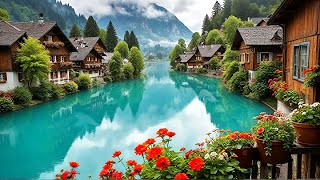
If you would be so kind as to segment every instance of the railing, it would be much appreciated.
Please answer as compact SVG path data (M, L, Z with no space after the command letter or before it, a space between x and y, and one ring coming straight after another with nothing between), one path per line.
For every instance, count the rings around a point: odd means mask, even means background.
M288 158L288 163L283 165L279 168L276 164L269 165L261 163L258 159L253 160L253 164L252 168L251 173L247 178L256 179L270 179L268 178L274 179L278 178L283 179L303 179L301 178L309 179L316 178L316 174L317 162L320 163L320 147L308 147L297 145L292 149L291 154ZM259 150L255 149L255 157L258 157L258 151Z

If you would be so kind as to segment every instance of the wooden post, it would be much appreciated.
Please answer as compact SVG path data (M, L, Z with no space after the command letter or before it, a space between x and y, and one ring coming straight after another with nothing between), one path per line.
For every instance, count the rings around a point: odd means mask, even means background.
M268 179L269 169L268 170L268 165L264 163L261 162L260 165L260 179Z

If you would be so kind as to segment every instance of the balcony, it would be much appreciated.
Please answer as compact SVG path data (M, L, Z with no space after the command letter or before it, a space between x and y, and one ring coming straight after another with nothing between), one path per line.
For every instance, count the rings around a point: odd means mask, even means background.
M43 43L45 47L50 48L59 48L64 46L65 44L62 42L58 42L48 41L44 41Z

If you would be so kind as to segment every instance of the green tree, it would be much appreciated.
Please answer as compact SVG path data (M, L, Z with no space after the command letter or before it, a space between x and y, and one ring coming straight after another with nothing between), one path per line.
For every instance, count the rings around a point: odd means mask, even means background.
M138 47L136 48L140 49L138 40L134 32L132 30L129 37L129 43L131 44L128 44L130 50L132 47Z
M218 57L215 56L211 58L208 64L210 69L215 70L219 69L220 67L220 63Z
M240 52L238 51L234 51L230 49L232 48L228 47L227 48L222 61L223 64L229 62L235 61L239 61Z
M0 7L0 20L7 21L9 21L9 14L5 9L1 9Z
M99 29L99 36L101 39L104 44L106 41L106 30L104 29Z
M170 51L169 57L170 61L170 66L171 64L172 69L175 69L176 63L175 61L178 56L179 55L184 53L184 49L178 44Z
M131 62L127 62L129 63L124 64L123 71L124 77L127 79L131 79L133 78L134 68Z
M229 18L223 23L225 42L229 45L231 45L234 39L235 33L238 27L244 27L244 23L238 18L234 16L229 16Z
M96 22L92 16L89 16L89 17L86 23L84 30L84 37L98 37L99 35L99 28Z
M232 0L224 0L223 16L223 20L224 19L230 16L231 14L232 4Z
M70 31L69 37L72 38L77 37L81 37L82 35L81 36L81 31L77 25L75 24L74 23Z
M214 29L210 31L207 36L205 41L207 45L208 43L208 45L215 44L223 44L223 37L221 32L217 29Z
M202 34L208 33L212 28L211 27L211 22L209 17L207 13L203 21L202 30Z
M107 52L113 52L118 42L118 38L116 32L116 31L111 21L110 20L108 27L107 26L106 37L106 41L105 45L106 43Z
M181 37L178 41L178 46L179 44L181 48L182 47L185 52L187 50L186 45L186 43L184 39L182 38Z
M115 48L114 51L118 51L121 55L122 59L128 58L129 52L128 44L124 41L120 41Z
M124 37L123 41L124 40L129 46L130 37L130 35L129 31L126 31Z
M188 49L191 50L196 47L200 44L201 38L200 34L198 32L194 32L196 33L193 33L192 38L188 46Z
M16 61L20 66L25 75L25 79L27 83L28 86L30 87L34 79L35 80L46 80L48 79L48 75L50 72L51 65L49 51L42 45L40 41L36 39L29 36L29 37L24 39L25 43L21 43L21 47L22 48L18 49L17 57Z
M132 47L130 50L129 56L129 60L132 64L134 68L134 72L133 75L137 77L138 76L139 76L144 68L144 62L142 54L138 48L136 47Z
M81 90L86 89L90 89L92 86L92 80L88 74L80 74L77 80L76 81L77 84L79 89Z
M122 70L123 64L122 60L121 55L120 53L116 51L112 57L110 62L109 65L109 70L111 73L112 79L113 81L117 81L121 80L122 74Z
M210 18L213 18L217 15L222 11L222 7L218 1L216 1L212 9L212 17Z

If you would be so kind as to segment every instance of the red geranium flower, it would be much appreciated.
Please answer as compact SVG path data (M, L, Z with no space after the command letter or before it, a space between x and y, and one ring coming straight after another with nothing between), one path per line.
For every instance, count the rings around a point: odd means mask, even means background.
M185 153L184 157L187 159L188 159L190 155L194 152L193 150L189 150L189 151Z
M157 147L150 148L152 149L147 150L147 155L146 159L148 160L155 159L163 152L163 148L161 147L155 146Z
M69 171L64 171L61 175L61 179L63 180L67 180L70 176L71 178L71 172ZM69 174L70 174L70 175L69 176Z
M139 173L142 171L143 167L143 165L137 164L134 166L134 172Z
M181 151L185 151L186 149L187 148L183 147L179 150Z
M258 134L262 134L264 132L264 128L263 127L259 127L257 130L257 131Z
M74 161L75 162L69 162L69 163L71 167L75 168L79 167L79 163Z
M166 128L162 128L158 130L156 134L160 137L163 137L164 136L168 133L168 129Z
M193 158L189 163L189 168L192 170L200 171L204 166L205 162L204 161L201 157L195 157L197 158Z
M141 144L139 144L135 149L135 154L137 155L141 155L146 152L147 148L145 145Z
M114 152L112 157L115 158L121 155L121 151L116 151Z
M132 166L136 165L138 163L134 160L128 160L127 163L127 165Z
M130 176L133 176L134 177L137 173L134 171L133 170L130 174Z
M250 137L248 133L242 132L244 133L240 133L239 137L245 139L249 139Z
M231 135L230 133L230 137L233 141L234 140L237 138L237 135L233 133Z
M166 134L168 137L172 137L175 136L176 133L174 132L169 132Z
M123 176L122 172L120 172L116 171L112 173L111 178L114 179L122 179L123 177Z
M176 180L185 180L189 179L187 175L184 173L180 173L176 174L177 175L173 178Z
M154 138L151 138L149 139L143 143L146 145L151 145L155 143L156 142Z
M9 98L10 96L10 94L9 93L5 93L4 96L5 97Z
M163 156L159 158L156 162L156 166L157 166L159 170L161 170L169 166L170 166L170 162L168 158Z

